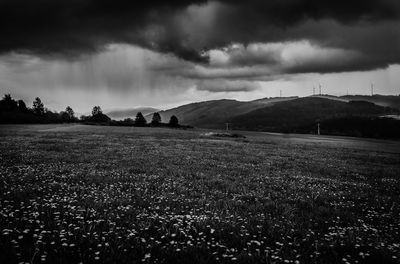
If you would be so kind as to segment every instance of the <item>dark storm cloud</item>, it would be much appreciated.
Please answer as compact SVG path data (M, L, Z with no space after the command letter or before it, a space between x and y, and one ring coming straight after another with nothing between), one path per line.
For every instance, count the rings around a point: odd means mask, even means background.
M256 81L269 81L277 76L287 74L316 73L336 73L348 71L356 71L367 70L371 68L382 68L386 67L388 62L393 61L394 57L380 58L376 56L367 56L358 50L351 50L340 48L322 46L307 40L300 41L265 43L253 43L248 45L236 44L230 45L222 49L215 49L211 50L207 53L211 62L207 65L200 65L187 62L170 60L150 65L152 71L198 80L215 80L220 79Z
M102 50L107 44L120 43L134 44L164 53L171 53L185 60L196 62L208 62L207 50L223 48L232 43L249 44L259 42L264 43L293 41L308 39L323 46L346 50L360 54L357 60L348 60L344 63L337 63L333 66L315 62L299 64L283 70L289 72L302 72L313 71L322 72L372 69L400 62L399 35L400 0L354 0L350 1L334 0L275 0L219 1L209 2L205 0L183 0L167 1L155 0L139 1L117 0L0 0L0 53L15 51L51 56L59 55L69 57ZM233 65L248 66L255 64L267 64L279 62L272 53L265 57L257 53L248 53L234 59Z
M399 11L400 5L397 0L327 0L323 1L317 0L289 0L285 1L277 0L268 1L258 0L253 0L245 1L236 0L223 2L240 6L241 10L248 11L248 14L256 15L253 20L257 19L264 20L268 20L285 26L291 23L294 23L306 18L310 18L316 20L329 18L346 23L362 20L370 20L395 19L399 18ZM244 11L242 14L246 14Z
M73 56L101 50L105 45L113 43L132 43L163 52L172 52L185 59L196 61L202 59L197 52L181 44L179 39L172 40L173 36L166 35L154 41L152 34L162 34L162 32L147 32L146 30L153 25L163 25L167 17L188 5L187 1L177 0L168 2L153 0L139 1L117 0L37 0L33 1L17 0L0 0L0 52L16 51L44 55L62 55ZM189 2L196 4L204 1L193 0Z

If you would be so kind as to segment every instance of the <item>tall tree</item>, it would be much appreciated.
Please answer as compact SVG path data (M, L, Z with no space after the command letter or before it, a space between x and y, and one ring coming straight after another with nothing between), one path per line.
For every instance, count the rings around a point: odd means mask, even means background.
M160 124L161 122L161 117L159 113L157 112L153 113L153 114L151 123L155 125Z
M94 116L102 114L102 110L101 110L100 106L94 106L92 110L92 116Z
M33 103L33 110L34 114L39 115L43 115L45 112L44 106L40 98L38 97L36 97L34 102Z
M0 111L13 111L17 109L17 102L13 99L12 98L10 94L5 94L2 100L0 100Z
M10 94L6 94L4 95L2 100L5 101L9 101L13 100Z
M65 110L65 111L68 115L68 116L71 121L75 119L74 113L73 109L69 106L67 106Z
M146 120L141 112L138 112L135 119L135 125L141 126L146 125L147 121Z
M169 121L169 125L172 126L178 126L179 124L178 118L174 115L172 115Z
M103 113L100 107L100 106L94 106L92 110L92 116L85 120L87 121L99 123L107 123L112 120L106 115L104 114Z

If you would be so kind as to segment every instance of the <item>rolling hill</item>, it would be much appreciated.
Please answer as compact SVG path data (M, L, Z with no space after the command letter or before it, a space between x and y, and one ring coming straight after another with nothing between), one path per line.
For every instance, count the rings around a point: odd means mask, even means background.
M198 127L209 128L221 128L225 127L225 122L238 115L241 115L263 107L270 106L280 102L293 100L298 97L283 97L281 98L265 98L246 102L226 99L201 102L188 104L164 111L159 112L163 121L164 122L168 122L169 118L173 115L178 117L180 124L190 125ZM145 117L149 120L152 118L150 114Z
M391 108L376 105L370 102L362 101L353 101L345 102L325 98L315 97L307 97L278 103L271 106L260 108L242 115L236 116L229 120L233 125L235 129L281 132L303 132L300 128L314 123L318 120L322 121L334 118L354 116L366 117L400 112Z
M376 94L371 96L369 95L354 95L336 96L325 94L321 94L323 95L315 95L311 97L314 97L323 98L340 101L346 102L353 101L365 101L373 103L377 105L394 108L400 110L400 96L392 95L382 95Z
M361 101L359 100L371 102L377 105L394 108L400 110L400 96L390 95L380 95L376 94L376 95L369 96L365 95L350 95L338 97L348 100L356 100Z

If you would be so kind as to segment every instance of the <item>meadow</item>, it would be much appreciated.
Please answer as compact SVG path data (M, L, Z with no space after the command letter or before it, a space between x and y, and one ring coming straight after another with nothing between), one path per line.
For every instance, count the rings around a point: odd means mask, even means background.
M109 127L76 125L2 125L0 132L0 263L280 263L400 263L400 142L361 139L283 136L253 132L244 133L247 138L219 138L204 136L208 130L186 130L159 128Z

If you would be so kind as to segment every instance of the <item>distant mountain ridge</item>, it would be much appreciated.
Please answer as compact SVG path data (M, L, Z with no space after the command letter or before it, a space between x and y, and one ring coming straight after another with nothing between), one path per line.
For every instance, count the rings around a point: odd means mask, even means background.
M149 107L136 107L138 108L124 109L109 111L105 114L115 120L122 120L126 118L130 118L134 119L136 116L138 112L140 112L144 115L153 114L151 113L157 112L160 110L155 108Z
M373 103L381 106L394 108L400 110L400 96L392 95L381 95L377 94L370 96L372 95L353 95L337 96L322 94L324 95L315 95L311 97L316 97L329 99L334 100L346 102L353 101L365 101Z

